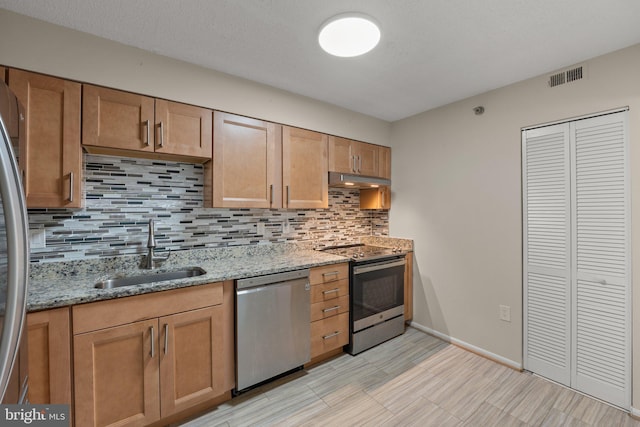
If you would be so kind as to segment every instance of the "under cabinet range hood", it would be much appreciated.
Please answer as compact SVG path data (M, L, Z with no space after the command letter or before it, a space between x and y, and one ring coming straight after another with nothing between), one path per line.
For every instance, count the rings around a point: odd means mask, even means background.
M336 172L329 172L329 187L356 188L362 189L367 188L374 188L382 186L391 186L391 180L384 178L359 175Z

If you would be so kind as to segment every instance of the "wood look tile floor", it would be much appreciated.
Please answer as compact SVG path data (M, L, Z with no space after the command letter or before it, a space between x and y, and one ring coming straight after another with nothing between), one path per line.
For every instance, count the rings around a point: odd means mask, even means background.
M345 354L325 363L294 374L241 395L205 414L186 422L184 426L359 426L480 426L567 426L640 427L640 423L624 412L531 374L518 372L409 327L405 334L354 357Z

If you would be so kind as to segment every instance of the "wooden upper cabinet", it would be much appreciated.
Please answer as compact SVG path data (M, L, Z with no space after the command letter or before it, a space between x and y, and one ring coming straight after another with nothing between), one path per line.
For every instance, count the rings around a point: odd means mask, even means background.
M390 187L386 186L382 186L377 188L361 189L360 192L360 209L390 210L391 202Z
M329 170L337 172L357 174L369 176L378 176L379 170L379 146L362 142L347 139L339 137L329 137Z
M288 208L328 208L328 135L302 129L284 126L282 132L282 170L284 194L283 199L283 207Z
M19 161L23 174L23 184L28 208L76 208L82 206L82 153L80 141L81 84L39 74L10 69L8 77L9 85L25 108L26 143L22 146Z
M197 161L205 161L211 158L212 136L212 111L208 109L116 90L89 85L83 85L83 124L82 143L89 152L122 154L118 150L188 157Z
M207 173L212 173L212 203L213 207L237 207L278 208L282 207L281 126L273 123L231 114L214 111L213 165Z
M83 124L82 141L83 145L128 150L154 152L154 98L121 91L88 85L83 86Z
M2 66L0 66L0 78L1 80L6 82L6 68Z
M211 158L212 152L212 111L208 109L169 101L161 99L156 99L155 114L157 127L156 152L196 157Z
M378 155L379 159L378 176L382 178L391 179L391 148L389 147L379 146L379 153Z

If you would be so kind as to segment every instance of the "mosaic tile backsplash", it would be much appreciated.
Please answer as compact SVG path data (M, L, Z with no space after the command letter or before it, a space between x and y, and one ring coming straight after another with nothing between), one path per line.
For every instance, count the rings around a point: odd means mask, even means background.
M85 209L29 209L30 230L45 230L46 248L31 248L31 262L55 261L141 253L146 253L148 220L153 218L156 224L157 251L276 243L313 241L322 244L339 244L357 242L361 236L388 236L388 211L359 210L359 191L331 187L329 194L329 208L297 210L273 209L203 209L203 165L85 154L84 192L86 196Z

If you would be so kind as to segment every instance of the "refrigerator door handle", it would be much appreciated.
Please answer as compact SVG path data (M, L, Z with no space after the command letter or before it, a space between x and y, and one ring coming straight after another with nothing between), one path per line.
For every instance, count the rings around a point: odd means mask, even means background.
M28 226L26 208L20 177L20 173L11 149L10 134L0 116L0 191L6 232L7 254L7 294L0 346L0 396L4 397L11 373L15 363L26 314L26 304L28 273L29 251L27 234ZM0 90L7 91L7 87L3 84Z

